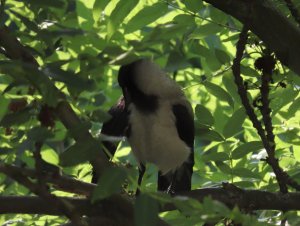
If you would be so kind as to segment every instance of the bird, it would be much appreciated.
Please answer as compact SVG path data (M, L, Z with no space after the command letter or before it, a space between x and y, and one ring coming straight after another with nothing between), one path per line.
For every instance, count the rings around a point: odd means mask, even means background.
M146 163L151 163L156 165L158 169L158 182L157 189L160 191L165 191L173 195L178 192L191 190L191 180L193 171L194 159L194 119L192 106L185 96L179 85L173 80L157 65L153 61L143 58L120 67L118 74L118 81L123 93L126 108L128 112L128 124L125 133L139 167L139 174L138 183L140 186L145 170Z

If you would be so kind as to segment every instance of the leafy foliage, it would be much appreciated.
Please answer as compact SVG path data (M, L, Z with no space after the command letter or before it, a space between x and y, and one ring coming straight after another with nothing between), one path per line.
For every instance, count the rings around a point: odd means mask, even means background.
M265 156L262 144L242 105L230 70L241 25L237 20L201 1L123 0L53 0L49 1L33 0L6 0L4 6L0 10L1 20L37 60L40 65L38 69L29 64L7 59L5 55L0 55L0 132L0 162L22 166L34 167L35 161L33 156L35 142L44 142L41 152L43 160L57 166L65 173L84 181L90 181L92 172L88 161L94 159L101 149L101 142L90 140L75 142L71 135L83 129L89 130L95 136L101 130L102 124L109 117L106 112L118 99L121 93L116 80L118 66L141 57L150 57L168 72L181 86L195 109L196 140L195 145L195 162L193 181L193 188L211 187L220 185L225 180L244 188L265 189L272 191L279 191L272 170L264 160ZM300 97L299 92L300 80L298 76L278 62L273 75L270 93L272 116L277 148L276 154L284 170L300 183L300 168L299 115ZM201 204L192 199L174 201L181 211L169 211L159 215L172 225L199 225L207 221L221 220L227 218L244 225L270 225L278 223L282 215L269 211L258 211L254 217L243 214L237 209L230 210L223 205L208 198ZM256 36L252 35L242 62L242 73L249 97L259 117L261 74L254 66L254 61L263 54L264 44L259 43ZM164 202L165 197L152 194L156 188L156 170L150 165L141 188L144 194L135 201L136 222L140 225L146 225L157 215L159 204ZM131 171L122 171L123 168L115 168L105 173L100 179L93 198L102 199L120 191L120 185L126 180L128 185L122 189L129 194L135 189L137 174ZM58 95L57 88L61 91L83 123L68 131L53 112L58 102L62 97ZM0 215L0 222L5 225L13 221L20 225L51 225L64 222L65 218L21 215ZM121 167L138 167L128 149L128 144L123 141L112 161ZM4 174L0 174L0 190L2 195L13 194L18 195L29 194L28 190L7 178ZM294 212L286 216L291 225L298 225L299 212Z

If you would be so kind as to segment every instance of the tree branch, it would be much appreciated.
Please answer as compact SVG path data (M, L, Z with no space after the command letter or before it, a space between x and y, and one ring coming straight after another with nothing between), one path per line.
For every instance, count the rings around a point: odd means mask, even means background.
M81 195L90 196L93 190L95 189L96 185L94 184L84 182L65 176L60 175L58 174L54 174L51 172L44 172L44 179L46 183L48 183L52 184L59 190L60 190ZM17 174L35 179L37 178L37 174L34 170L25 168L21 168L19 167L6 164L0 164L0 172L4 173L8 171L13 172L11 173Z
M291 0L283 0L285 1L287 6L291 13L291 14L296 22L298 23L298 26L300 26L300 18L299 13L297 9L294 4L293 4Z
M273 128L271 115L271 110L269 104L269 85L275 64L275 60L274 62L272 56L263 56L264 62L265 62L263 66L261 78L261 88L260 86L262 104L261 109L262 119L265 126L265 132L267 141L269 145L267 151L268 156L266 160L267 162L272 168L276 176L280 189L281 193L287 193L288 190L285 178L286 176L284 172L279 165L278 160L275 156L276 145L275 142L275 137L273 132ZM274 67L272 64L274 63Z
M2 168L2 172L27 188L33 193L39 196L43 199L44 202L48 203L51 207L59 210L63 212L75 225L82 226L86 225L81 219L80 215L75 211L74 210L73 206L70 205L70 203L66 202L54 195L49 192L46 186L46 184L40 182L39 179L37 184L31 181L25 176L8 168ZM39 178L39 174L37 177Z
M200 189L179 193L178 197L185 196L195 199L201 202L207 197L210 197L214 200L220 201L230 208L237 206L241 209L262 210L272 210L285 211L300 210L300 193L290 193L286 194L255 190L246 190L232 187L230 188L208 188ZM115 197L100 201L94 204L91 204L89 199L83 198L59 197L63 200L67 200L73 206L76 211L82 215L91 216L100 216L107 217L110 219L116 218L122 222L122 220L127 221L131 218L132 214L129 210L132 209L120 208L115 201ZM42 198L34 196L0 196L0 214L17 214L15 213L24 214L36 214L59 215L63 215L62 211L49 205L44 205L45 203ZM160 211L166 211L175 210L176 206L171 203L167 203ZM123 219L119 218L122 216L127 216Z
M271 166L278 182L280 189L285 194L287 191L286 185L287 181L293 181L293 184L298 184L290 178L280 167L279 164L278 159L275 158L274 141L274 136L272 137L273 132L272 131L272 127L271 122L269 122L270 118L268 118L265 114L264 119L270 136L267 137L263 128L255 113L253 108L251 105L247 96L247 92L242 78L240 72L240 64L247 41L247 33L248 29L247 26L244 26L242 31L240 34L240 38L237 44L237 50L235 60L234 58L232 69L234 77L235 82L237 86L240 98L248 116L261 139L264 147L268 155L267 163ZM268 101L266 95L264 95L265 100L264 101L265 107L265 111L269 111L268 105ZM265 86L269 84L263 84L264 91L265 93ZM262 83L266 83L265 81Z
M263 41L264 41L269 48L276 53L277 58L285 65L291 69L300 76L300 51L298 51L300 48L300 29L277 10L273 5L271 1L267 0L262 1L260 0L243 1L237 0L224 1L216 0L204 0L226 13L231 15L245 24L248 20L250 30L254 33Z

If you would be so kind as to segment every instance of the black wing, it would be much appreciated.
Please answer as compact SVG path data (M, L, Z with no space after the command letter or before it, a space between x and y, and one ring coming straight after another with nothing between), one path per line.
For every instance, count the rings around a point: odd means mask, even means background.
M162 176L159 171L158 178L158 191L167 191L172 182L172 188L171 188L173 192L187 191L191 190L191 182L193 170L194 160L194 121L193 116L189 111L186 106L179 104L173 106L172 110L176 118L176 126L179 137L190 147L191 153L189 157L186 162L181 165L174 173L170 173L166 175Z
M112 106L108 112L111 116L111 119L104 123L102 127L101 134L103 134L111 136L125 136L125 131L128 126L128 116L129 114L125 105L125 102L123 96L116 105ZM103 141L104 146L110 153L113 156L117 148L117 144L112 142L107 141ZM92 180L93 183L97 183L98 177L95 173L95 171L93 171L93 175Z

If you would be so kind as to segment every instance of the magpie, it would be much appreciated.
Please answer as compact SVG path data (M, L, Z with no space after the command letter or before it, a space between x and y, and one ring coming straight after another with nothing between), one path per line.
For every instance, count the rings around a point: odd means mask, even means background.
M173 194L178 192L191 190L191 180L193 171L194 159L194 122L193 109L178 84L167 76L166 73L150 60L146 59L141 59L120 67L118 75L118 81L123 93L128 119L125 134L131 147L133 153L139 164L139 176L138 183L140 186L145 169L145 165L147 162L155 164L159 168L157 190L164 191Z

